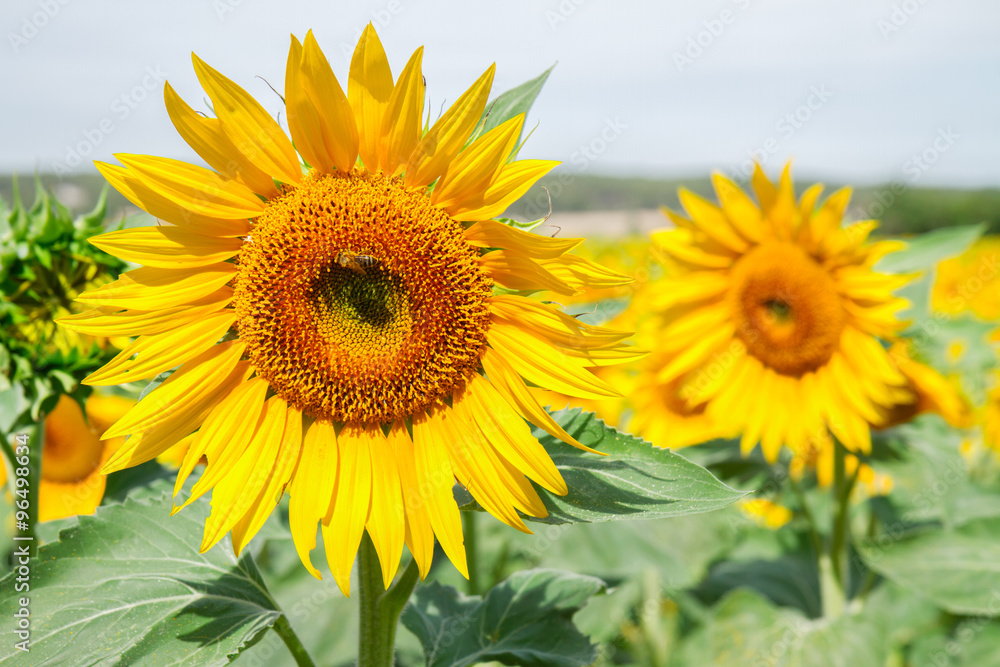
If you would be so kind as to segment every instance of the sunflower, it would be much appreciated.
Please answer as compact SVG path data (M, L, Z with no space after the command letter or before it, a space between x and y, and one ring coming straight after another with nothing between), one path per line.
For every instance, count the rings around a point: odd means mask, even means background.
M886 409L879 407L882 419L872 426L885 428L906 422L923 413L934 413L939 415L950 425L959 429L972 427L976 421L971 403L949 380L935 369L912 358L909 352L909 346L900 341L893 344L889 351L894 363L907 379L910 395L907 399Z
M852 451L870 451L869 423L881 423L880 409L904 402L911 395L906 377L893 362L881 341L893 338L904 325L895 315L906 302L892 294L912 277L876 273L872 267L879 258L901 246L896 241L866 242L877 222L863 221L843 229L841 222L851 191L843 188L817 206L823 186L813 185L796 200L788 166L776 185L757 167L752 180L757 204L728 178L717 174L713 179L720 206L682 189L679 197L688 215L665 211L677 228L653 232L654 247L671 269L660 287L666 324L659 332L657 382L667 397L680 396L689 410L703 409L705 417L725 430L741 432L741 451L750 452L759 442L767 459L775 462L783 445L795 452L830 432Z
M942 261L936 266L935 279L931 295L931 305L936 312L952 315L970 312L986 321L1000 321L1000 283L997 279L998 266L997 255L1000 250L1000 236L988 236L979 240L962 255Z
M212 490L201 550L208 550L229 532L239 554L288 490L291 535L304 565L319 578L309 556L321 526L329 568L345 595L356 551L366 530L377 550L386 587L394 579L405 541L423 577L430 568L435 536L457 569L467 576L461 520L452 489L456 478L487 511L518 530L529 532L518 512L542 518L547 512L530 480L556 494L567 493L565 482L525 419L563 441L586 450L538 405L527 383L586 397L614 397L618 392L585 369L637 357L622 335L586 326L553 306L517 292L547 290L563 295L628 280L586 260L566 254L580 239L548 238L493 220L557 162L513 159L524 119L523 113L482 132L481 120L495 73L492 65L430 128L423 132L424 89L419 48L394 82L381 42L369 24L355 48L345 93L311 32L301 42L292 36L283 95L291 139L248 93L195 56L193 65L218 117L202 117L165 86L166 107L179 133L213 169L159 157L116 155L123 166L97 164L111 184L143 209L171 225L112 232L93 240L101 248L144 266L124 274L116 283L80 296L95 309L62 323L83 332L116 331L138 337L122 354L86 380L95 386L138 380L177 369L104 435L132 435L105 466L106 472L136 465L179 443L188 447L176 479L178 492L202 456L208 461L184 505Z
M133 402L121 396L93 394L86 400L85 413L76 401L64 393L43 422L44 434L41 475L39 489L39 521L48 521L83 514L92 514L103 499L107 479L100 469L115 450L125 442L125 438L114 438L102 442L99 435L131 408ZM0 464L0 486L6 484L6 469Z

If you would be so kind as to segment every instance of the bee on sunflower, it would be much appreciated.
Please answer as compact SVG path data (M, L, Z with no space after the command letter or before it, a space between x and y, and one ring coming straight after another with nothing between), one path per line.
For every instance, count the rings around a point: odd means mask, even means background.
M547 512L529 479L555 494L567 493L566 483L526 422L583 449L533 398L529 384L589 398L618 396L616 390L586 370L595 363L618 363L641 356L621 334L584 325L555 306L518 293L545 289L565 296L596 286L613 286L627 279L568 252L581 240L537 236L494 219L558 163L515 159L524 114L497 123L483 118L494 74L492 66L426 131L420 47L395 80L381 43L370 24L356 45L345 92L312 34L291 41L283 93L290 137L248 92L196 57L193 64L217 117L202 117L166 85L166 107L179 134L212 168L151 156L117 154L121 165L97 164L114 188L167 225L114 232L94 239L96 245L119 257L144 265L78 298L94 309L59 321L74 331L136 336L129 347L85 381L96 386L146 379L177 369L106 432L104 437L131 436L104 467L109 473L150 460L180 442L187 449L176 480L178 493L199 460L208 460L187 502L212 492L202 551L230 533L237 554L247 545L287 490L292 538L305 567L319 576L309 557L320 526L330 568L343 593L349 593L351 567L366 530L375 546L387 588L396 573L405 541L423 577L431 566L435 536L454 565L468 577L460 516L451 488L456 479L488 512L517 529L530 533L517 512L540 518Z

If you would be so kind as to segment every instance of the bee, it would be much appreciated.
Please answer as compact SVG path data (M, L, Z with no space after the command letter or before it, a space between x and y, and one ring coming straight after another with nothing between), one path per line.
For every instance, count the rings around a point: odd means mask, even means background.
M347 268L360 275L368 275L364 268L370 268L375 267L378 263L377 259L369 255L356 253L348 250L342 250L337 252L335 259L335 263L343 268Z

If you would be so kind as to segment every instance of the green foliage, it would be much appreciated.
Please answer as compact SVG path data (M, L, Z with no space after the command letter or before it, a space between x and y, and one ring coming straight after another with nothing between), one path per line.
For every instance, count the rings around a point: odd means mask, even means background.
M493 660L506 664L530 667L575 667L592 663L596 657L594 647L573 625L571 617L590 598L604 589L604 583L597 578L553 570L527 570L515 574L488 592L485 597L463 595L454 589L436 583L419 588L402 616L402 623L422 641L427 667L465 667Z
M715 607L697 641L688 642L679 665L686 667L728 667L734 665L767 665L771 667L884 667L888 654L886 619L871 613L848 614L835 619L810 622L797 612L776 607L759 595L745 590L738 590L730 594Z
M945 610L957 614L979 614L992 616L1000 614L1000 543L996 539L998 524L996 519L972 522L952 531L931 530L911 538L898 541L888 540L883 544L875 542L864 545L861 552L869 567L917 595L926 597ZM994 496L994 501L1000 500L1000 496Z
M981 237L986 226L979 224L938 229L908 240L906 248L889 254L879 260L875 266L876 271L886 273L905 273L930 270L943 260L960 255L967 250Z
M55 543L45 545L31 567L32 652L7 652L0 664L103 664L111 656L121 664L158 664L222 665L256 641L281 615L249 555L236 559L227 540L204 554L196 553L210 503L203 499L172 518L170 496L162 496L155 501L132 500L99 508L94 517L80 516L78 525L64 529ZM0 581L0 612L8 620L18 605L11 575Z
M55 317L71 313L75 296L89 286L108 281L124 269L125 263L88 244L88 238L105 230L106 189L92 212L75 217L36 181L36 200L30 208L25 208L17 194L10 209L0 201L0 402L4 407L0 433L8 433L17 428L39 420L54 407L61 394L73 394L82 401L87 391L78 384L84 377L110 359L114 352L57 329Z
M520 114L527 114L546 81L554 65L537 77L503 93L488 103L479 124L469 140L469 144L480 136ZM523 127L522 132L517 141L516 145L520 145L520 138L523 134Z

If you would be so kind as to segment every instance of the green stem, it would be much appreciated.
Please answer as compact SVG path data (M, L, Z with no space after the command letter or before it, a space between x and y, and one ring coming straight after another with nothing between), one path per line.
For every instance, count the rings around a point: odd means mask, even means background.
M381 569L377 553L371 540L366 531L362 539L359 552L359 581L360 615L358 667L391 667L394 663L394 640L399 617L409 598L418 579L418 570L415 561L411 560L401 576L388 590L384 590Z
M875 585L877 578L875 571L868 567L862 587L859 592L858 597L865 601ZM874 540L877 532L878 524L878 519L875 512L871 507L869 502L869 510L870 514L867 532L867 536L869 540Z
M468 571L469 575L467 583L467 593L470 595L478 595L480 592L478 562L477 539L477 519L476 512L472 511L462 512L462 519Z
M272 627L285 643L293 657L296 663L300 667L315 667L315 664L289 623L285 615L280 615Z
M802 512L807 521L810 538L816 559L819 558L823 552L823 543L819 533L817 524L808 504L804 493L796 480L790 474L788 477L789 484L797 498Z
M846 450L840 442L834 441L834 476L835 510L830 549L830 565L834 579L839 586L839 594L843 601L847 601L850 579L848 552L850 545L850 531L849 527L850 511L850 496L856 481L860 465L860 461L849 479L846 472Z

